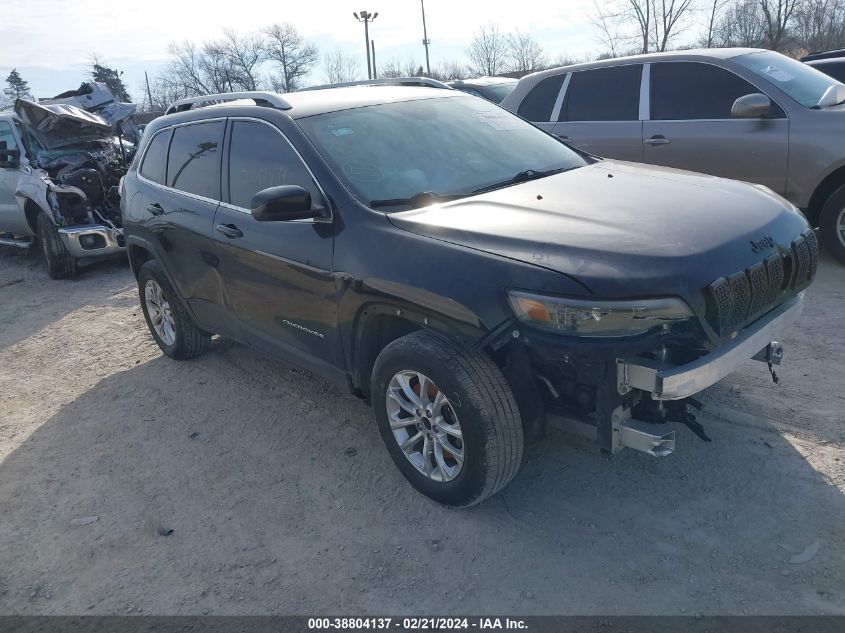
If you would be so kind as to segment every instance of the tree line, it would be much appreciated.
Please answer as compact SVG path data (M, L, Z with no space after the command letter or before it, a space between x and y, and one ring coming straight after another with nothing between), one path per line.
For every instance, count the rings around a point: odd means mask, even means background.
M681 47L754 47L771 49L797 57L804 53L845 47L845 0L613 0L601 4L594 0L593 22L602 48L601 56L608 57L636 53L659 52Z
M591 21L599 48L588 60L693 47L762 47L797 56L810 51L845 48L845 0L594 0ZM244 34L224 29L222 37L198 43L188 40L168 45L169 63L140 87L142 110L161 111L177 99L205 94L266 89L287 93L302 88L308 83L336 83L362 79L361 56L350 55L340 49L322 52L290 23L276 23L260 30ZM444 80L509 73L517 75L576 62L563 52L547 51L533 35L517 29L506 33L493 21L478 26L466 48L464 59L442 61L428 71L414 57L380 60L376 65L378 77L423 76ZM92 57L90 78L106 83L121 100L131 100L119 71ZM13 69L0 96L0 107L11 104L16 97L31 95L27 82Z

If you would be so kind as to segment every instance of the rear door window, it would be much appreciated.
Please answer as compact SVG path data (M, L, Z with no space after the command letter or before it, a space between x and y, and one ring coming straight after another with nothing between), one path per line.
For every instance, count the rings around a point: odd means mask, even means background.
M321 196L308 170L288 141L274 128L265 124L246 121L234 121L232 130L229 157L229 195L231 204L249 210L254 195L263 189L283 185L298 185L306 189L311 193L312 201L319 203Z
M731 108L737 98L761 91L744 79L725 69L709 64L694 62L665 62L651 65L651 120L674 120L731 119ZM777 105L773 103L773 110L779 117L783 113Z
M549 122L556 101L563 83L566 73L542 79L525 97L518 108L517 114L528 121L537 122Z
M167 160L168 147L173 130L164 130L156 134L152 139L144 156L143 162L140 168L140 175L149 180L159 184L164 184Z
M214 200L219 200L221 196L220 192L221 146L225 125L223 121L211 121L202 123L185 125L175 128L168 155L166 185L175 189Z
M559 117L559 121L634 121L639 120L640 89L642 72L642 65L628 65L575 72L572 76Z

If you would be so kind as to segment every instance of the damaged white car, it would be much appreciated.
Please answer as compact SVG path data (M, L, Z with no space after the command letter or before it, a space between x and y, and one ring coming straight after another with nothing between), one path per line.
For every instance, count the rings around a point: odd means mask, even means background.
M104 84L89 82L75 90L38 102L20 99L15 103L14 111L0 112L0 244L25 248L39 244L44 255L50 277L57 279L73 277L79 266L125 252L121 222L118 185L133 157L140 131L132 118L137 108L136 104L120 103Z

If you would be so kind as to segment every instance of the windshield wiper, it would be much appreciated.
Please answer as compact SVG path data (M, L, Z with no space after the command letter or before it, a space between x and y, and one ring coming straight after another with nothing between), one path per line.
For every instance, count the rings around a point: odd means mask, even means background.
M369 206L372 208L377 208L395 206L409 206L413 208L417 208L429 204L452 200L464 197L462 194L441 194L429 191L423 191L406 198L382 199L370 201Z
M570 168L564 167L543 171L538 171L529 169L519 172L509 179L473 190L473 194L482 193L509 186L542 178L568 170Z

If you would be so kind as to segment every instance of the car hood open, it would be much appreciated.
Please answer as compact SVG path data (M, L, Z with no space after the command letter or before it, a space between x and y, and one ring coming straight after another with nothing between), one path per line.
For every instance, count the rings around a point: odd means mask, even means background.
M92 141L112 141L120 132L131 142L138 140L135 124L130 119L137 109L136 104L118 102L112 93L102 84L90 82L75 90L51 99L37 102L19 98L15 104L15 111L43 145L49 150L81 146Z
M762 260L778 248L788 248L791 240L807 227L806 221L790 204L766 188L715 177L666 168L604 160L582 168L460 200L388 215L391 222L404 230L555 270L579 281L596 294L608 297L676 295L700 304L702 288L720 276L734 273Z

